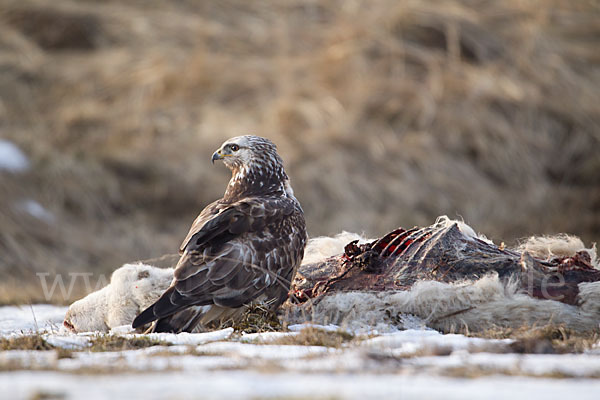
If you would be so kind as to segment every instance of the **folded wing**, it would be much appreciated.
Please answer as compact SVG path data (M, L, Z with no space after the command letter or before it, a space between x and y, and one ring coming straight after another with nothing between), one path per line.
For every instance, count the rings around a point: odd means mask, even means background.
M276 306L285 301L295 267L303 255L305 236L298 234L298 229L304 230L304 220L297 204L288 198L276 197L270 198L250 198L228 205L212 205L197 219L182 246L183 253L174 272L174 280L171 286L157 301L134 320L133 327L137 328L158 319L158 323L168 326L169 331L191 330L201 315L209 311L208 305L224 308L238 308L257 300L268 300ZM192 306L191 310L182 311Z

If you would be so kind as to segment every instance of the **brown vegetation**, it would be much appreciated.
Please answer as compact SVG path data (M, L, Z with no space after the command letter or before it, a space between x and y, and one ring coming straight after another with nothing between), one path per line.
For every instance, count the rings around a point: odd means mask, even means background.
M310 234L332 234L344 229L378 236L398 226L429 225L437 215L459 216L493 239L508 241L531 234L566 232L582 236L586 242L600 239L600 75L599 10L595 3L560 0L457 1L416 2L407 0L290 2L229 0L214 2L151 0L137 1L5 0L0 11L0 129L3 137L19 145L32 159L31 170L14 175L0 170L0 299L10 299L23 292L23 280L40 289L35 272L110 271L124 262L174 252L199 209L222 194L228 175L224 167L209 165L210 154L226 138L251 132L272 138L278 145L307 216ZM18 209L22 199L35 199L54 215L54 221L44 222Z
M356 338L353 335L343 330L331 331L324 330L317 327L306 327L300 331L297 335L291 336L285 336L269 342L269 344L292 345L321 346L339 348Z
M161 345L162 346L168 345L168 343L155 339L146 336L129 338L115 335L98 335L92 339L91 344L88 350L96 352L113 351L120 351L145 348L148 347Z
M239 332L251 333L266 332L273 332L282 330L284 327L282 325L275 312L272 311L261 305L252 305L247 307L240 320L233 324L234 329ZM230 326L231 324L226 323L218 327L220 329Z
M31 334L29 335L0 338L0 351L17 350L35 350L40 351L55 350L57 358L72 358L72 351L61 347L56 347L50 344L39 334ZM4 364L0 364L0 370L8 370L12 369L10 359L9 362Z
M517 329L503 328L491 329L485 332L473 334L473 336L495 339L502 339L509 338L514 339L507 350L517 353L552 354L573 353L580 353L593 348L600 338L600 334L596 332L576 332L563 326L551 325L537 327L525 326Z
M41 335L34 334L34 335L12 337L10 338L0 338L0 350L4 351L11 350L50 350L55 348L55 347L46 342Z

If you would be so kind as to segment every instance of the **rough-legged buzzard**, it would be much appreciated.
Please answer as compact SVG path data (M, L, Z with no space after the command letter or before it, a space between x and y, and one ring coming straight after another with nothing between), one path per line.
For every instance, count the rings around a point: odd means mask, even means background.
M172 284L155 303L137 316L132 325L135 329L155 320L152 331L163 332L193 331L196 326L222 322L240 315L243 311L243 306L256 302L263 303L274 309L286 300L292 279L302 259L307 238L303 210L294 196L289 180L275 146L270 140L255 136L240 136L227 141L212 155L212 161L222 160L232 172L232 177L227 187L223 198L207 206L196 219L180 248L181 257L176 267Z

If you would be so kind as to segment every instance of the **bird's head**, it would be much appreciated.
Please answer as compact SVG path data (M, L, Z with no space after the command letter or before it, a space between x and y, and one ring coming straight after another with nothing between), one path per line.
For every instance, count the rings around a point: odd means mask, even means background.
M271 193L276 191L293 193L289 185L287 176L284 169L282 160L278 154L275 144L269 140L258 136L247 135L232 138L224 142L218 150L213 153L212 161L221 160L232 172L232 176L225 193L224 197L230 199L263 193Z
M212 162L218 160L222 160L226 166L232 170L249 169L252 165L261 164L281 164L281 159L277 153L275 144L268 139L251 135L240 136L229 139L223 143L219 149L212 154Z

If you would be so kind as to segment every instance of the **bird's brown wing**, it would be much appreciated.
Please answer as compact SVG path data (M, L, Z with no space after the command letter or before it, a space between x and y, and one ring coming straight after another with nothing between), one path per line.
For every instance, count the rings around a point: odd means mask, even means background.
M221 199L206 206L194 221L188 233L180 246L179 251L182 255L184 251L192 236L200 231L206 223L213 218L219 213L230 206L230 204L225 202Z
M285 300L294 270L302 259L306 237L303 214L296 202L288 198L248 198L232 204L205 222L199 230L190 233L181 258L174 272L174 282L158 301L138 316L134 322L134 327L171 315L187 307L213 304L224 307L239 307L261 297L279 304Z

